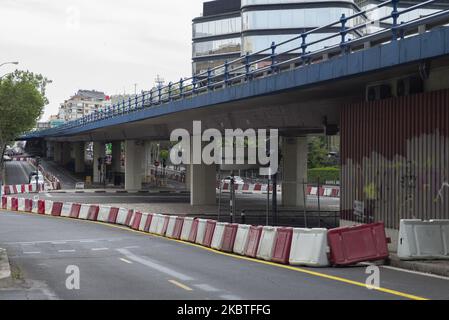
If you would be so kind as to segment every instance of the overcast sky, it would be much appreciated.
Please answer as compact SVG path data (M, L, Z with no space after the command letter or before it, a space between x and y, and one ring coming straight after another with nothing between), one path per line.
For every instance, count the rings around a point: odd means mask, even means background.
M176 81L191 74L191 20L202 12L202 0L70 0L0 0L0 64L7 61L20 61L19 69L42 73L54 82L49 85L47 95L50 101L43 118L45 120L52 114L56 114L60 103L67 99L79 89L98 90L110 95L122 93L134 93L134 84L137 84L138 91L151 88L158 73L167 81ZM0 76L14 70L15 66L3 66L0 71Z

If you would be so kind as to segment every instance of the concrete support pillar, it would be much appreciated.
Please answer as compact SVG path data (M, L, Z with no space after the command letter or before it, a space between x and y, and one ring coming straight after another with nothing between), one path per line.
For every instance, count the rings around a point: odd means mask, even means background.
M283 149L283 170L284 180L282 186L282 202L284 207L289 207L304 208L304 195L303 182L307 182L308 145L306 136L300 138L284 138L282 147Z
M142 177L144 170L143 166L144 162L144 143L134 140L126 140L125 143L125 190L130 191L141 190L142 186Z
M54 159L54 142L50 141L47 141L46 144L46 158L50 159Z
M84 142L78 142L73 145L73 149L75 162L75 173L83 173L85 170L85 146Z
M185 181L186 189L190 191L191 185L191 166L189 165L186 166L185 177Z
M93 183L101 183L102 181L101 172L101 168L99 168L100 163L99 163L98 159L101 158L105 158L106 154L106 150L105 145L103 142L94 142L93 145Z
M112 171L116 173L117 173L121 172L122 168L121 164L122 148L122 142L120 141L115 141L113 142L112 143Z
M216 205L216 165L195 165L191 164L189 172L190 178L191 204L192 206L203 205Z
M67 142L63 142L61 146L61 163L63 166L68 164L70 162L71 158L71 143Z
M54 161L57 163L61 163L61 155L62 147L60 142L54 142Z

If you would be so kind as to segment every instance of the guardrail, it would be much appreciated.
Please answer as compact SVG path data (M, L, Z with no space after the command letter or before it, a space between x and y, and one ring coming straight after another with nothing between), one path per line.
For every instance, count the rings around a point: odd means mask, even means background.
M449 9L441 10L417 18L399 22L399 19L408 13L413 12L437 2L437 0L429 0L401 10L398 7L399 0L390 0L347 17L343 14L339 20L303 33L288 40L278 43L273 42L270 47L241 57L191 77L181 79L177 82L171 82L167 85L158 87L117 104L103 111L97 111L80 119L69 122L56 128L35 132L25 136L29 138L43 136L56 135L66 130L84 126L88 124L139 111L145 109L184 99L189 99L198 95L249 82L257 79L274 75L284 71L296 69L309 64L318 63L336 56L362 50L373 45L380 45L423 32L422 25L429 29L449 23ZM367 15L388 5L392 7L392 13L371 21ZM311 35L329 28L340 26L340 32L324 36L318 39L309 41ZM380 30L366 34L370 26L377 26ZM324 45L335 38L339 44L328 46ZM315 47L321 44L324 46L320 50L308 51L311 47ZM391 24L391 27L381 28L382 23Z

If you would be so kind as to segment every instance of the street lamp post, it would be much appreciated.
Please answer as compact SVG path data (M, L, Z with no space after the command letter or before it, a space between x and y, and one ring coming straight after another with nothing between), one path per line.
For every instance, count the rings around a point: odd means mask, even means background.
M10 64L17 65L20 63L18 62L7 62L0 64L0 67L2 67L2 66Z

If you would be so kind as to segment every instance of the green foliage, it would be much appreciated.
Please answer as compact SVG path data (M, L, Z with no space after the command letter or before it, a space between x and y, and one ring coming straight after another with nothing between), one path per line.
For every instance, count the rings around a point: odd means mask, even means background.
M46 78L41 75L26 71L15 71L14 73L0 80L0 155L2 155L7 142L15 140L20 135L30 130L35 126L36 122L42 114L44 106L48 103L45 93L46 86L49 82ZM1 157L0 162L2 161L3 157Z
M318 168L322 166L327 161L328 151L326 145L325 137L310 137L309 140L309 146L308 167L311 169Z
M308 172L308 182L311 183L317 183L319 182L323 184L327 181L339 181L340 179L340 169L335 167L326 167L322 168L317 168L309 169Z
M168 150L161 150L160 153L160 159L163 160L168 160L170 154Z

